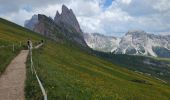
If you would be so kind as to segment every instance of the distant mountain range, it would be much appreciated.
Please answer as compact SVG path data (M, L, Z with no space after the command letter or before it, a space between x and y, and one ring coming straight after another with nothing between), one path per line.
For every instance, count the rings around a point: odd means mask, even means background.
M157 57L157 56L162 57L170 57L170 35L159 35L149 34L144 31L138 30L130 30L132 31L128 31L122 38L111 37L98 34L94 33L95 34L85 34L84 38L89 47L90 47L96 50L107 52L112 52L116 54L123 54L140 55L145 55Z
M89 47L94 49L95 50L101 51L104 52L111 52L115 50L115 48L116 50L118 46L120 41L120 38L118 38L111 36L107 36L97 33L90 34L86 33L84 34L84 38Z
M85 47L89 47L95 50L101 51L104 52L111 52L117 54L122 54L141 55L151 56L158 57L156 56L163 57L170 57L170 35L164 36L166 35L157 35L146 33L145 31L137 30L132 30L127 32L123 37L119 38L111 36L105 36L98 33L87 34L82 32L82 31L75 15L72 10L73 9L68 9L64 4L62 7L62 12L61 14L57 11L55 16L53 20L52 18L41 14L35 15L33 15L31 19L26 21L25 22L25 27L31 30L51 38L57 41L61 41L65 40L65 39L79 44Z

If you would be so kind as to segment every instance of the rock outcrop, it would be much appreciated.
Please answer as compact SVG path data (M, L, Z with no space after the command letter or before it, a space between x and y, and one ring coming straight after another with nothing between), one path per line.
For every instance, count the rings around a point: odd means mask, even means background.
M31 19L30 20L26 20L24 24L25 27L31 30L33 30L35 26L38 22L38 15L33 15Z
M73 12L72 9L68 9L64 4L62 7L62 12L60 15L58 11L57 10L56 15L54 19L54 20L57 25L62 26L63 24L69 26L67 27L71 27L75 29L78 33L82 33L81 29L76 17Z

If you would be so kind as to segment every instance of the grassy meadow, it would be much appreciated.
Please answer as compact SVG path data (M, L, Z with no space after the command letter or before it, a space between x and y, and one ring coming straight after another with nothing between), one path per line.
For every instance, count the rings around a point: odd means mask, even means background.
M89 53L70 43L64 43L56 42L47 39L42 47L33 51L33 59L37 73L41 81L47 92L48 100L170 100L170 84L166 84L160 81L148 76L142 75L126 69ZM0 45L9 45L14 43L18 44L21 40L23 46L29 37L35 42L45 38L37 34L19 26L5 20L0 19ZM25 91L25 96L27 100L41 100L43 97L37 81L35 77L31 72L30 63L30 59L28 56L27 65L27 75ZM21 47L15 53L11 53L11 50L6 50L5 48L1 49L0 54L0 68L4 69L13 57L20 51Z
M170 99L170 86L152 78L141 75L115 65L102 59L98 58L87 53L82 51L74 46L69 46L68 44L64 44L48 42L41 48L33 52L33 58L37 70L39 74L47 92L49 100L66 100L64 99L73 100L94 100L98 99L105 100L133 100L145 100L143 99L150 100L166 100ZM42 98L41 91L37 92L38 86L35 79L31 75L27 81L27 90L26 88L27 99L38 99ZM32 74L29 65L27 68L27 74ZM32 89L31 87L35 88L37 89Z
M6 67L15 56L19 53L21 49L24 49L24 47L26 44L28 38L31 38L35 43L35 41L39 41L42 37L41 36L34 33L13 23L12 23L0 18L0 74L2 74ZM14 52L13 49L13 43L14 45Z

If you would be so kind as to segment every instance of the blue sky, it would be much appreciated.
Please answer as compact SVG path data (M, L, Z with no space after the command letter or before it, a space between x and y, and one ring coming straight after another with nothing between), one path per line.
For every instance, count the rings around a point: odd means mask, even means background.
M104 0L103 5L104 9L108 8L111 4L112 4L113 0Z
M31 5L27 4L22 7L24 8L20 8L28 12L32 12L33 11L33 7Z
M64 4L73 10L79 22L82 29L85 33L93 33L95 32L107 35L121 36L127 32L129 30L138 30L136 29L142 30L156 34L169 34L170 32L170 0L3 0L5 1L0 1L0 17L7 19L16 23L23 26L25 20L30 19L32 15L37 14L44 14L48 16L54 17L57 10L61 11L61 6Z

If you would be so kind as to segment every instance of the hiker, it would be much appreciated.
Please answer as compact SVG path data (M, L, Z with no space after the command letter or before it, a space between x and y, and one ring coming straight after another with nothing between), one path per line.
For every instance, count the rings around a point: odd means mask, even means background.
M28 39L27 43L28 49L32 49L32 43L30 39Z
M41 40L41 43L44 43L44 40Z

